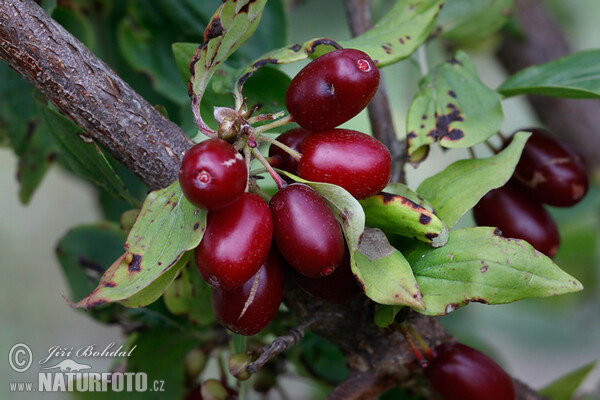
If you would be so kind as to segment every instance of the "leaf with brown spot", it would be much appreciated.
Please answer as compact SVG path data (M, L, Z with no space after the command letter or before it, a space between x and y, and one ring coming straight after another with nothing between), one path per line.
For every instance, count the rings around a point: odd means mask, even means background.
M488 304L503 304L526 298L545 297L576 292L583 289L581 283L563 271L550 259L537 251L525 241L516 239L509 239L496 235L493 227L475 227L451 231L446 246L435 249L415 241L403 252L413 270L427 308L422 313L429 315L443 315L471 302L480 302Z
M436 142L447 148L461 148L470 147L487 139L500 129L504 118L499 94L482 83L473 64L466 53L458 51L453 60L442 63L421 80L418 91L410 106L406 124L408 150L411 162L421 162L424 158L423 149Z
M362 285L367 296L374 301L381 304L408 306L414 309L423 311L425 306L418 286L409 263L400 252L390 245L384 233L380 229L365 228L358 250L353 255L351 259L351 266L353 272Z
M448 229L442 220L436 215L432 206L405 185L401 184L392 184L387 187L384 192L359 201L366 215L366 225L373 228L378 228L389 234L394 234L414 238L436 247L442 246L446 243L448 236Z
M167 188L151 192L148 196L129 234L125 245L126 251L104 274L98 287L88 296L72 306L77 307L87 307L94 304L99 298L111 302L120 302L126 306L137 307L145 305L157 299L167 287L187 261L189 256L188 251L193 249L200 243L205 229L207 211L196 208L186 200L177 181ZM106 287L105 282L114 283Z

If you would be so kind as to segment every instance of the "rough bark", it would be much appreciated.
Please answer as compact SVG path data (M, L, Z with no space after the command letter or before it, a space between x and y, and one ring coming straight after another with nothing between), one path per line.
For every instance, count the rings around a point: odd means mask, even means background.
M552 18L543 2L536 0L518 0L515 2L518 27L523 32L523 37L506 36L498 52L498 57L508 71L512 74L529 66L549 62L571 53L570 47L559 24ZM584 154L589 165L597 171L600 167L600 159L597 155L597 151L600 147L600 136L597 131L600 124L600 100L578 100L554 98L541 96L529 96L528 99L540 121L558 137L562 140L572 143Z
M67 115L152 188L163 187L176 178L180 158L191 143L177 126L166 120L78 41L44 13L32 0L0 0L0 57L32 83ZM399 330L398 323L386 328L379 328L373 324L374 304L363 296L344 306L336 306L318 301L296 288L290 288L286 293L286 305L302 320L317 315L325 315L311 327L317 333L339 345L346 356L352 374L330 394L329 399L371 399L395 385L412 386L426 391L420 380L420 369ZM407 313L402 316L408 318L431 346L452 339L435 318L426 318L415 313ZM518 385L519 399L539 399L543 398L523 385ZM387 127L386 132L383 141L393 140Z
M28 80L63 112L85 130L88 136L102 144L111 154L144 180L153 189L166 186L176 179L180 158L191 142L177 125L167 120L120 78L104 63L31 0L0 0L0 58L6 60L10 66Z

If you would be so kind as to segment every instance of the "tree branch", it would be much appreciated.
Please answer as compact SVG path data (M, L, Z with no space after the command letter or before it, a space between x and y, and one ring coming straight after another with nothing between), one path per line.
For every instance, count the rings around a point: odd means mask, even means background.
M498 52L498 57L509 73L514 73L529 66L548 62L571 53L570 47L559 25L551 16L542 2L535 0L519 0L515 1L518 26L525 38L506 36ZM569 142L577 147L584 155L588 164L596 170L600 168L600 159L597 155L597 150L600 146L600 136L597 131L600 124L600 100L579 100L555 98L542 96L529 96L528 98L536 114L544 125L560 139Z
M177 125L167 120L80 42L49 16L32 0L0 0L0 57L38 89L65 114L83 128L89 136L100 143L111 154L136 174L152 189L164 187L176 180L181 156L192 143Z
M396 132L393 123L393 117L391 111L384 78L381 72L379 88L367 108L373 136L386 145L390 151L392 158L392 167L391 182L405 182L405 174L404 169L407 157L406 154L406 143L397 139ZM371 15L369 5L367 0L345 0L344 4L351 31L353 36L358 36L372 27L371 22Z

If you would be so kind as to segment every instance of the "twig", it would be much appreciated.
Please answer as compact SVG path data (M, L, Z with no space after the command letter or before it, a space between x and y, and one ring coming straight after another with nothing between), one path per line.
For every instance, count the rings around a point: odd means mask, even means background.
M260 352L260 356L253 362L249 364L248 371L253 374L257 372L270 360L274 357L285 351L291 347L298 344L304 336L307 329L309 329L312 325L318 321L319 317L317 316L313 316L306 319L296 327L292 329L286 334L275 339L270 345L258 350Z
M384 144L389 150L392 157L392 165L391 182L404 182L406 179L404 169L407 160L406 153L406 141L398 141L394 125L391 110L383 76L381 74L379 89L369 104L367 109L373 136ZM371 28L371 14L367 0L345 0L344 4L351 31L353 36L358 36Z

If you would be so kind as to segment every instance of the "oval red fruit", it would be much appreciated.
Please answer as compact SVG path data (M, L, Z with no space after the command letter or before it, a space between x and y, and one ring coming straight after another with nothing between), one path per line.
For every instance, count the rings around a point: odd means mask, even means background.
M280 256L273 248L259 271L249 280L241 286L233 290L211 289L211 296L213 311L218 322L234 332L244 335L253 335L258 333L266 327L276 315L283 297L284 283L284 278Z
M206 229L202 240L195 251L195 259L197 267L203 278L213 287L231 289L242 285L256 273L261 266L267 255L271 244L273 229L272 217L268 206L259 196L245 192L240 199L228 207L208 213Z
M515 390L511 377L493 360L477 350L459 343L443 343L434 349L435 357L429 361L429 365L425 368L424 373L430 384L443 400L515 400Z
M473 209L473 213L476 223L481 226L493 226L499 229L504 237L522 239L526 241L539 251L550 257L555 256L560 240L558 229L554 221L543 205L523 192L521 187L510 181L505 186L494 190L485 195Z
M293 184L278 191L272 198L270 202L274 228L273 236L280 252L286 261L299 272L310 277L319 277L331 274L342 261L345 249L344 238L340 227L333 213L318 193L308 186L301 184Z
M331 129L349 120L366 107L376 92L379 84L379 72L373 60L364 52L353 49L342 49L330 52L315 59L302 69L292 80L287 90L285 97L286 106L291 115L300 126L313 132Z
M228 206L238 199L245 192L247 177L247 169L243 158L232 145L221 139L208 139L190 148L183 157L179 173L179 182L185 197L195 206L209 210L214 210Z
M306 180L313 181L331 183L342 187L357 199L362 199L378 193L385 188L389 182L391 174L391 156L388 150L382 143L370 136L357 131L344 129L334 129L334 130L313 134L305 138L303 142L303 154L298 167L299 176Z

